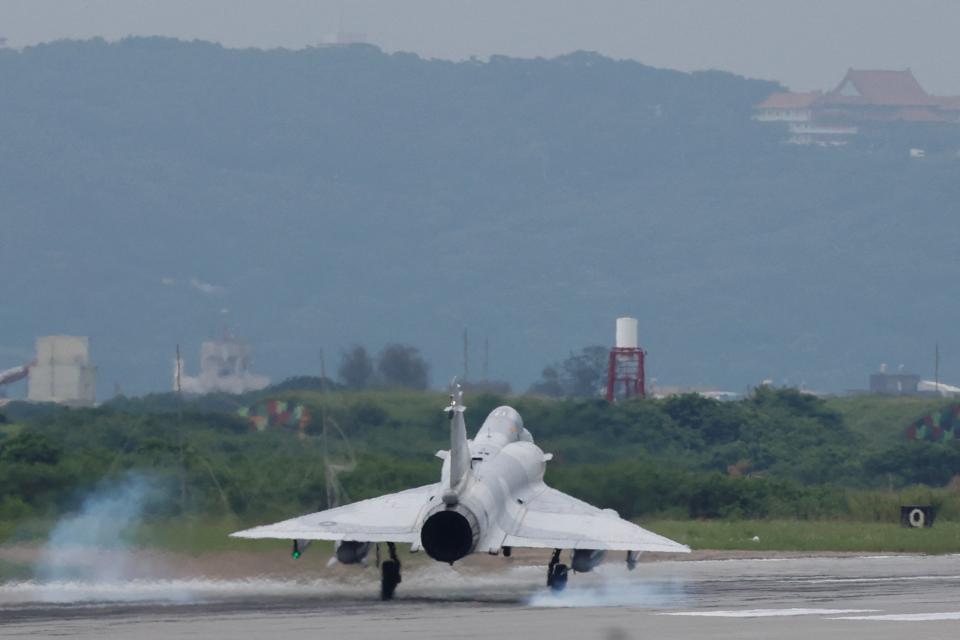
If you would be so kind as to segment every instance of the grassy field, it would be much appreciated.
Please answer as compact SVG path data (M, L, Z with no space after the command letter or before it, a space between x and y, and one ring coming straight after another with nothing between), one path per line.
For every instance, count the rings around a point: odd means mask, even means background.
M0 559L0 581L5 581L28 580L33 576L33 572L29 566L19 563L11 563Z
M185 519L148 520L114 533L95 536L102 547L140 547L196 554L212 551L243 551L276 550L278 542L269 540L251 540L228 537L231 533L260 523L245 523L233 518L211 519L183 518ZM56 524L56 520L44 519L32 519L15 523L0 523L0 544L15 545L20 544L41 545L48 539Z
M940 521L930 529L908 529L895 524L871 522L776 520L646 520L639 524L658 533L687 544L694 550L773 552L788 551L807 552L920 553L929 554L960 553L960 521ZM164 551L198 557L221 552L240 552L266 559L289 550L289 543L281 540L249 540L229 538L229 533L245 526L236 520L213 520L150 522L123 532L111 546ZM32 578L34 570L23 561L6 561L0 556L0 582ZM44 544L46 523L33 523L31 535L15 540L8 540L6 544L38 548ZM309 551L311 557L326 557L333 553L333 543L317 542ZM406 544L399 549L402 555L407 556Z
M179 552L198 554L210 551L242 551L247 552L276 551L278 547L289 546L289 541L273 540L269 539L261 540L230 538L229 533L256 525L246 524L230 518L220 520L191 520L184 522L171 520L146 524L126 536L127 540L133 545ZM332 553L334 543L326 542L318 542L311 548L311 552Z
M926 529L909 529L894 523L815 520L680 520L652 519L638 522L644 527L697 549L732 550L907 552L930 553L960 553L960 521L938 520L934 527ZM284 541L229 538L229 533L252 525L229 519L212 520L173 520L148 522L119 533L115 545L149 548L194 554L217 551L274 552ZM50 523L36 522L29 528L29 534L7 539L7 544L40 545L45 539ZM332 543L318 542L314 548L322 553L332 552Z
M689 545L694 549L772 551L842 551L944 553L960 553L960 522L942 521L927 529L909 529L896 524L876 522L774 520L651 520L640 524L656 532ZM223 520L219 521L200 521L183 524L175 522L157 523L142 527L133 538L134 544L180 552L198 553L227 550L255 552L276 550L284 541L268 540L249 540L230 538L226 534L246 526L236 521ZM332 543L317 543L310 553L332 553Z
M708 520L698 521L652 520L640 524L660 534L684 543L695 549L773 551L852 551L877 552L960 553L960 523L948 521L937 522L934 527L925 529L909 529L896 524L869 522L773 520Z

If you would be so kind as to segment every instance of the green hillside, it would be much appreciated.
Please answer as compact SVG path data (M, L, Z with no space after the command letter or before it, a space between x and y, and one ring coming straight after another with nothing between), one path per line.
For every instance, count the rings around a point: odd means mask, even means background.
M832 398L827 401L828 406L842 415L844 422L850 430L862 436L866 446L873 450L880 450L902 442L906 427L912 422L923 416L936 412L956 401L926 397L889 397L864 395L844 398Z
M28 361L36 335L66 333L90 336L103 398L117 384L129 395L169 388L174 345L181 344L192 372L199 343L226 323L256 346L256 369L277 378L318 372L320 348L330 355L358 341L375 351L390 341L417 345L433 366L434 386L461 370L462 330L469 327L475 347L490 337L490 375L526 390L545 365L586 344L610 344L614 316L637 314L652 376L664 384L717 385L739 391L768 378L825 390L855 388L881 359L922 372L936 335L945 354L955 352L953 277L957 264L954 212L959 196L956 130L902 127L862 138L843 150L782 145L783 128L752 121L752 106L780 86L719 71L685 73L579 52L554 58L448 62L361 46L262 51L158 38L132 38L116 42L69 40L0 53L0 218L4 231L0 261L0 298L5 304L0 368ZM957 359L944 358L943 379L960 379ZM926 159L909 158L910 146L928 148Z

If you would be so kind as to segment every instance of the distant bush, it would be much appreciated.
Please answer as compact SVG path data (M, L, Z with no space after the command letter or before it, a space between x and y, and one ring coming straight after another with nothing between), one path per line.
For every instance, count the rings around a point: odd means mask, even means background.
M762 390L744 401L724 403L692 395L660 400L635 400L612 405L600 400L561 400L481 394L469 399L468 426L472 434L489 411L507 401L519 410L540 447L556 456L547 468L546 481L557 488L627 517L658 516L677 518L845 518L884 522L896 522L903 500L933 504L944 518L960 518L960 494L943 488L960 465L960 448L953 445L904 442L877 455L821 400L792 391ZM51 515L74 509L91 490L132 470L148 472L160 496L149 505L147 516L212 515L259 521L320 509L325 499L321 415L334 422L346 433L347 444L335 432L327 442L336 461L355 453L357 468L338 477L352 500L438 481L441 464L432 453L449 445L448 423L442 411L445 395L406 390L334 391L285 391L284 399L308 405L312 419L304 438L283 429L256 431L231 408L207 411L201 401L186 403L180 417L165 404L166 396L126 399L102 408L46 412L18 423L18 429L0 441L0 517L16 519Z

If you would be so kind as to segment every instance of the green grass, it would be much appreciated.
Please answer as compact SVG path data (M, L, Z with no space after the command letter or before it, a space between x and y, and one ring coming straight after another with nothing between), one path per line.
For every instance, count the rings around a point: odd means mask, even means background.
M22 518L17 520L0 520L0 544L10 544L25 543L32 544L41 542L47 538L56 521L52 519L40 518Z
M688 545L694 549L771 551L850 551L873 552L954 553L960 552L960 522L942 521L927 529L912 529L889 523L836 521L764 520L715 520L693 521L671 520L652 520L641 523L646 527L660 534ZM752 541L755 535L759 541Z
M441 410L449 401L447 394L440 392L412 390L365 390L361 391L337 391L322 393L314 391L281 392L277 397L306 404L315 408L325 405L334 409L347 407L360 403L373 404L383 409L392 420L403 423L408 422L419 422L424 416L442 412Z
M660 534L688 545L695 550L799 551L813 552L822 551L941 553L960 553L960 521L942 520L929 529L909 529L896 524L880 522L775 520L660 520L641 521L642 525ZM186 519L148 522L121 535L122 543L139 547L193 554L228 551L255 553L275 553L279 549L289 547L289 542L280 540L253 540L230 538L228 534L249 525L233 519ZM0 580L29 577L29 568L0 561ZM50 524L38 521L29 527L34 535L19 540L28 544L43 544L43 529ZM310 553L332 554L333 543L318 542L310 549Z
M953 403L953 401L941 398L917 397L890 397L871 395L827 399L827 405L841 414L846 425L855 432L863 436L869 450L878 450L903 442L905 429L912 421Z
M22 431L23 427L21 424L13 423L8 424L0 424L0 440L4 437L13 437L17 435Z
M27 580L33 577L33 572L29 566L16 563L11 563L0 559L0 582L15 580Z
M138 546L197 554L214 551L272 552L289 545L289 541L266 539L260 540L233 538L229 537L229 533L253 526L234 519L227 518L214 520L199 519L169 520L144 523L128 536L130 543ZM321 542L315 544L330 548L326 551L332 552L332 543Z

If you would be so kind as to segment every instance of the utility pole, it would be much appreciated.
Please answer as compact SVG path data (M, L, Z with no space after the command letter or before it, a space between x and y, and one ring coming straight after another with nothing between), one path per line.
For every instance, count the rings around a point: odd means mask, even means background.
M940 392L939 387L939 364L940 360L939 353L939 346L938 341L935 344L935 389L938 396Z
M321 348L319 353L321 373L321 403L320 407L322 434L322 460L326 500L324 508L329 509L339 505L335 473L330 461L329 448L329 441L326 390L327 392L325 357L324 352Z
M488 364L489 366L489 338L485 336L484 345L484 356L482 368L482 376L484 381L488 381L489 379Z
M181 513L185 513L186 509L186 501L187 491L185 461L185 447L182 420L182 399L181 372L182 362L179 343L176 344L176 363L175 374L177 405L177 431L179 443L179 477L180 493Z
M467 384L469 377L468 345L468 332L466 327L463 332L463 382Z
M319 353L321 376L321 391L325 391L327 386L327 379L325 363L325 357L324 350L320 349Z

